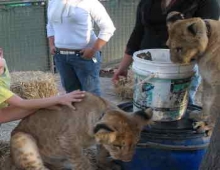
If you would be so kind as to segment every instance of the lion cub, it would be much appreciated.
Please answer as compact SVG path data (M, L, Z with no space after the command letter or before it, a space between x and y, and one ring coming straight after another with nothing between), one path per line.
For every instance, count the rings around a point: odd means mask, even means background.
M197 61L199 67L199 71L202 77L203 81L203 95L202 93L203 118L208 120L214 123L216 119L219 115L217 115L220 109L220 103L219 105L220 97L220 36L220 22L213 20L203 20L200 18L190 18L192 19L178 20L168 25L169 29L169 38L166 44L169 46L171 54L171 60L176 63L190 63L193 59Z
M86 92L86 96L83 102L75 103L76 110L66 107L62 107L61 110L51 110L43 109L38 111L34 114L22 120L17 127L13 130L11 138L11 153L15 166L23 170L59 170L67 168L77 170L91 170L95 169L87 158L83 153L83 149L87 148L97 143L102 145L102 152L101 156L98 160L100 164L105 164L107 159L103 155L108 156L105 151L109 152L110 156L114 159L125 161L130 161L134 153L135 147L138 141L142 127L148 124L152 116L152 110L140 111L132 114L127 113L101 98Z

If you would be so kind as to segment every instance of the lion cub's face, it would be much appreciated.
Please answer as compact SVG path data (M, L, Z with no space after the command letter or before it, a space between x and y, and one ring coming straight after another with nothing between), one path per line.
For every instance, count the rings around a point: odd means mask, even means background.
M169 45L171 56L171 60L175 63L188 63L192 61L192 60L196 60L199 56L203 54L208 44L207 29L204 21L199 18L190 18L192 19L179 20L175 22L171 25L169 25L169 38L167 42L168 47Z
M104 120L98 123L94 129L94 130L96 141L104 146L106 150L108 150L112 158L117 160L121 160L126 162L131 160L133 156L137 142L139 141L141 131L144 125L150 124L150 120L152 116L152 110L150 109L145 110L147 111L139 111L130 116L123 114L119 111L117 110L108 112Z

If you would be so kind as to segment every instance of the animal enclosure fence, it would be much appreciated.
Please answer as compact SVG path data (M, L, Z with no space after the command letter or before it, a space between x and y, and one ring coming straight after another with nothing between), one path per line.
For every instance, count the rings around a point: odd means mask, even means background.
M0 45L4 50L4 55L7 61L10 71L27 71L31 70L33 71L37 70L46 71L52 68L51 56L49 55L47 38L46 37L46 16L47 0L0 0ZM106 8L115 25L117 30L116 30L114 35L106 46L102 49L103 61L103 66L119 61L122 57L126 43L134 25L135 19L136 8L139 0L100 0Z

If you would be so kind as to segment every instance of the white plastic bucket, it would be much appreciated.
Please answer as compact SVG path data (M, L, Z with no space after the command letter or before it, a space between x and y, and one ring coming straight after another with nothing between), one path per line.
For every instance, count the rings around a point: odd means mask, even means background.
M192 76L195 74L195 63L185 64L174 64L170 59L170 53L168 49L151 49L147 50L143 50L135 52L133 56L133 60L132 69L134 73L135 82L133 98L133 110L136 111L145 108L149 107L153 108L153 121L173 121L181 119L184 115L188 104L189 88L191 81ZM146 53L150 52L152 60L143 59L137 56L142 53Z

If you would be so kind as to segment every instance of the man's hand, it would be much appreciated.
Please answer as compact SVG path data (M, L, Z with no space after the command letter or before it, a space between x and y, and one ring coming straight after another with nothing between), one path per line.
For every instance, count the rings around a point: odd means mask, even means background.
M53 55L54 55L56 51L56 47L53 45L54 46L50 46L50 54Z
M55 44L54 41L54 36L49 36L51 37L48 37L49 42L50 54L53 55L55 54L56 50Z
M117 69L114 73L114 74L112 78L112 82L115 84L117 84L118 81L120 76L125 77L127 77L127 70L122 71L118 70Z
M80 51L81 54L82 52L82 58L90 60L93 58L96 52L97 51L92 48L87 48Z

